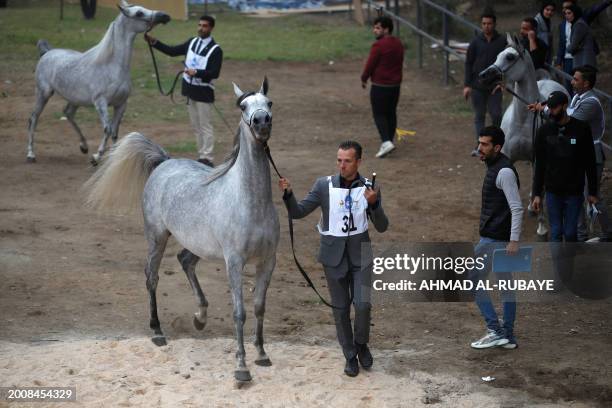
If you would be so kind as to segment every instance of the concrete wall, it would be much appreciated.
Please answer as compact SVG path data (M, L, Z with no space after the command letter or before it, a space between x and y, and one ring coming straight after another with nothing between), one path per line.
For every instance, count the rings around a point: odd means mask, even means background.
M140 5L149 9L163 11L171 16L172 19L187 20L188 16L188 7L187 0L133 0L132 4ZM97 2L99 6L110 7L116 8L116 7L119 2L118 0L98 0Z

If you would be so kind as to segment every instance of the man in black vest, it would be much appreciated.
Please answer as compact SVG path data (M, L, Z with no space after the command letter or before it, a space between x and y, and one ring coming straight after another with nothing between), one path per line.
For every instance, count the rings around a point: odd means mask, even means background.
M481 269L476 268L471 271L471 277L474 281L485 279L490 270L493 251L499 248L506 248L507 253L512 255L518 252L518 242L520 237L523 211L519 191L519 178L516 170L508 158L501 152L505 139L503 131L498 126L489 126L482 129L480 133L478 149L480 159L486 163L487 169L482 190L482 201L479 232L480 240L475 249L475 257L485 257L485 267ZM476 302L486 322L487 332L483 338L471 343L471 347L478 349L500 346L510 349L517 348L517 343L514 337L513 330L516 311L516 304L513 292L502 292L503 314L503 325L499 321L490 297L485 290L477 290L476 295ZM496 273L497 279L512 280L511 274Z
M215 18L205 15L200 18L198 26L198 36L191 38L184 43L176 46L169 46L165 44L146 33L144 35L147 42L160 51L170 56L186 55L182 85L182 94L188 98L188 109L191 123L196 136L199 157L198 161L207 165L212 166L214 142L213 130L211 118L212 104L215 98L213 80L219 77L223 58L223 53L220 47L212 38L211 33L215 25Z

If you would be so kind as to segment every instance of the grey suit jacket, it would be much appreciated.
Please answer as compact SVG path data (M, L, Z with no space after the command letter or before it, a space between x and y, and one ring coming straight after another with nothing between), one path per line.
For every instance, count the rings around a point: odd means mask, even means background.
M582 19L580 19L572 25L570 41L570 44L567 50L573 57L573 67L576 68L587 64L597 68L597 63L594 39L590 28L586 22Z
M346 237L337 237L324 235L320 235L320 246L318 259L324 266L335 267L339 265L346 250L351 264L355 266L368 265L372 260L372 253L368 231L363 233ZM322 230L327 232L329 221L329 186L327 176L317 179L311 190L304 199L298 203L293 193L288 194L283 197L286 206L292 218L297 219L305 217L320 206L322 213L320 224ZM374 205L368 207L370 219L378 232L385 232L388 226L388 220L382 207L381 195L379 191L378 200ZM340 176L335 174L332 178L332 186L340 188ZM359 182L354 185L355 188L362 186L367 182L364 178L360 177Z

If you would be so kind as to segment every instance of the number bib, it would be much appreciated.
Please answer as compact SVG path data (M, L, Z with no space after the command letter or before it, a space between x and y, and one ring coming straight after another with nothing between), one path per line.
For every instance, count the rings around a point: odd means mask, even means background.
M368 230L368 225L367 212L368 204L365 198L364 193L366 186L351 189L349 194L349 189L341 188L334 188L332 184L332 178L328 176L329 188L329 212L328 216L329 222L329 227L328 231L322 231L321 226L318 226L320 234L341 237L345 237L349 235L356 235L364 232Z

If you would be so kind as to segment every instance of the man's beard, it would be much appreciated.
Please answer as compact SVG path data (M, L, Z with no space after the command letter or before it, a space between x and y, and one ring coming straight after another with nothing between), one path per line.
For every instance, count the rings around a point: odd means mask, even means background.
M199 37L202 38L208 38L210 35L210 33L204 33L198 32Z
M554 114L550 113L550 118L554 121L558 123L562 121L562 120L565 116L565 113L562 111L558 112L560 113Z

